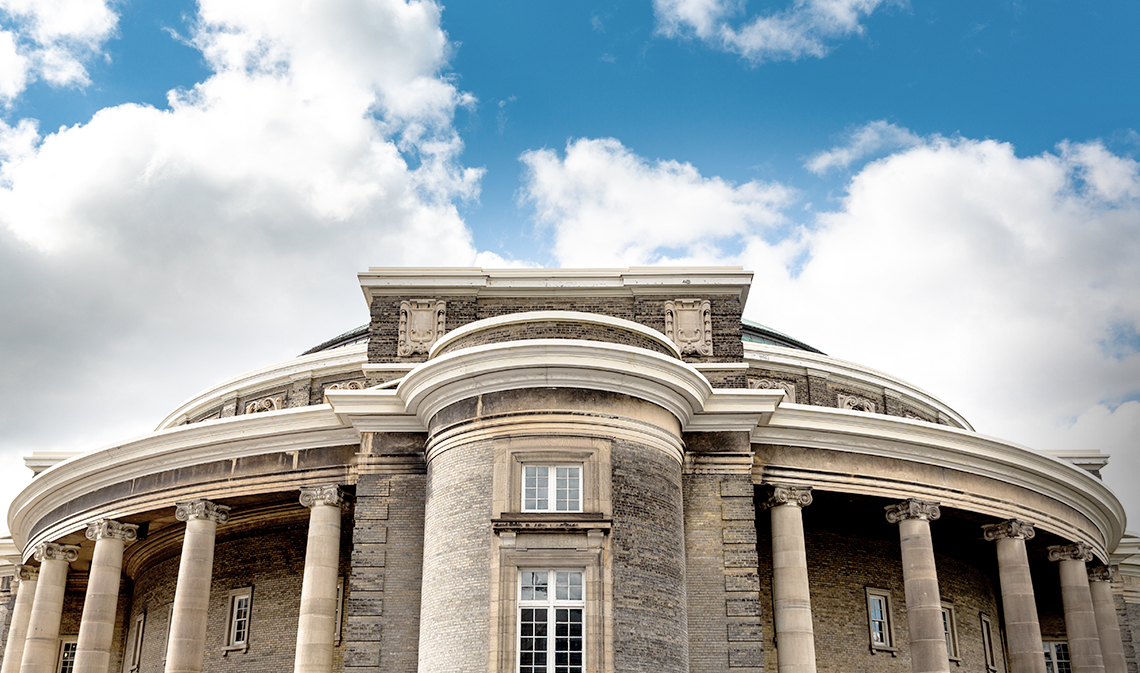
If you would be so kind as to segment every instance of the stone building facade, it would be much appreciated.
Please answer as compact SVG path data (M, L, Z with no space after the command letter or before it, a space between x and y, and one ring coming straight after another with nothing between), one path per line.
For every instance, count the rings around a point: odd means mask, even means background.
M998 672L1138 673L1135 640L1140 638L1140 540L1125 533L1121 504L1098 478L1106 457L1086 451L1058 457L978 435L961 415L923 390L883 373L828 356L786 335L742 319L752 275L738 268L637 268L625 270L372 269L359 275L372 322L291 360L226 381L182 404L147 437L56 462L15 498L9 513L11 565L0 570L1 673L179 673L295 670L299 673L517 672L521 673Z

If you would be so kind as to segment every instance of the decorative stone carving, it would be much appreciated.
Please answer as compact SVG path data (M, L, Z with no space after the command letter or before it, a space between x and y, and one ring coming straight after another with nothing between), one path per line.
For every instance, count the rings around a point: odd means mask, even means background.
M88 540L97 540L103 538L111 538L123 540L126 544L136 540L138 525L123 523L108 519L100 519L87 523L86 536Z
M1078 542L1068 545L1056 545L1048 547L1048 557L1050 561L1055 561L1072 560L1089 562L1094 559L1091 546L1082 542Z
M802 508L811 504L813 499L811 492L812 487L799 487L773 484L767 486L764 500L760 503L765 509L783 505L794 505Z
M891 505L885 507L887 522L896 523L908 519L918 519L932 521L937 520L940 516L939 503L910 498L902 502Z
M691 299L679 299L665 302L665 333L678 347L682 354L695 353L701 355L709 356L713 355L711 316L711 304L709 300Z
M793 403L796 399L796 391L795 384L785 381L769 379L748 379L748 388L752 389L771 390L783 390L788 396Z
M48 542L37 545L34 550L33 556L37 561L54 560L61 560L69 563L77 559L80 547L71 545L63 545Z
M217 523L224 523L228 521L231 507L202 499L188 502L176 503L176 518L180 521L187 521L193 519L204 519L213 521Z
M245 407L245 414L249 414L279 410L283 408L283 401L282 396L274 396L263 398L247 403Z
M15 577L20 581L36 581L38 578L38 568L26 565L16 565Z
M329 384L324 387L324 391L335 390L364 390L368 387L364 381L347 381L345 382L340 382Z
M995 541L999 539L1016 539L1029 540L1034 538L1036 534L1032 524L1015 519L1011 519L995 524L987 524L982 526L984 539L988 541Z
M308 508L320 505L335 506L343 506L346 502L346 495L337 484L315 487L301 487L300 504Z
M927 419L917 414L908 411L903 414L905 418L912 420L916 420L920 421L929 422Z
M866 398L838 393L838 408L872 413L876 412L876 403Z
M446 316L446 303L442 301L424 299L401 301L397 351L397 356L406 357L421 353L426 354L444 332Z
M1119 580L1119 566L1115 565L1103 565L1088 569L1088 576L1090 581L1102 581L1111 582Z

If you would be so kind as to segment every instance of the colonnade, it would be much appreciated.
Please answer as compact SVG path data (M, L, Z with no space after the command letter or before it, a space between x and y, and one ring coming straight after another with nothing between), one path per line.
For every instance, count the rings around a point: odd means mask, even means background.
M811 487L770 485L760 503L770 510L772 530L772 588L778 673L812 673L816 670L810 596L801 509L812 502ZM1049 559L1058 563L1064 615L1073 673L1126 673L1126 663L1110 583L1115 577L1115 567L1085 568L1094 557L1088 544L1079 543L1049 547ZM888 522L898 524L912 671L916 673L949 673L950 669L930 523L940 518L939 503L912 498L885 507ZM984 539L996 542L1000 589L1002 596L1009 669L1012 673L1046 673L1046 663L1025 542L1036 534L1031 524L1013 519L983 526Z
M311 510L298 621L295 673L332 673L343 493L337 485L301 489L300 503ZM47 542L36 545L33 555L40 567L20 566L17 570L19 584L0 673L57 673L60 629L69 564L78 558L80 547ZM176 519L186 522L173 605L165 663L165 673L200 673L203 668L208 609L217 526L228 521L230 507L202 499L176 504ZM137 538L137 525L101 518L87 524L86 537L95 542L76 646L71 670L75 673L110 673L111 654L125 546Z

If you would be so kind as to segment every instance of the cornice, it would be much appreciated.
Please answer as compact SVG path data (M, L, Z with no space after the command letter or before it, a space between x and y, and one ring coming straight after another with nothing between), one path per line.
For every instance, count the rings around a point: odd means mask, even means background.
M44 516L79 495L147 475L220 460L230 460L246 456L357 443L360 435L353 428L344 426L327 404L234 417L167 429L121 444L79 455L44 471L16 496L9 509L8 524L18 548L24 549L30 529ZM106 513L113 519L118 513Z
M1020 486L1041 494L1067 506L1093 522L1095 533L1075 528L1055 517L1042 519L1042 513L1029 511L1017 503L1007 503L988 498L983 494L965 494L917 489L908 494L906 485L888 485L875 478L856 475L837 476L827 489L878 495L920 496L941 501L943 505L988 513L1001 518L1017 518L1031 521L1040 529L1093 545L1104 560L1124 534L1125 513L1121 504L1109 488L1087 472L1064 461L1018 445L960 429L901 418L822 407L786 403L779 406L767 425L752 430L752 442L756 443L833 450L940 467Z
M898 398L903 401L929 407L936 412L941 412L962 425L966 430L973 431L972 425L962 416L939 399L919 387L880 371L847 361L807 351L750 342L744 342L744 356L746 361L755 365L762 363L765 368L792 373L827 378L832 382L849 382L856 387ZM848 381L838 381L833 377L839 377Z

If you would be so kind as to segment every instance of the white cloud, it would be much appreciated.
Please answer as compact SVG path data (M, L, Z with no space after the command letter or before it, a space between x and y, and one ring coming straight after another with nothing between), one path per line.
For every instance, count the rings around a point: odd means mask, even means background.
M292 356L337 333L368 321L354 274L370 265L469 265L478 253L454 204L477 197L481 172L459 162L462 145L451 122L456 108L471 101L453 86L445 71L450 49L435 3L392 0L344 0L335 4L273 1L233 3L205 1L192 42L202 47L215 74L189 91L172 93L170 110L127 104L98 111L90 121L40 137L32 120L0 126L0 288L0 387L21 392L0 410L0 491L12 493L27 474L17 458L33 450L88 449L149 430L175 405L201 388L247 369ZM48 419L42 409L66 410Z
M687 249L687 259L723 256L720 246L733 243L736 237L753 235L785 222L780 210L791 200L792 191L782 186L752 181L739 186L719 178L703 178L693 165L671 161L651 162L637 156L615 139L579 139L568 142L564 158L549 150L530 151L521 156L527 172L521 198L535 208L538 223L553 227L555 255L564 266L659 263L674 257L670 249Z
M1140 403L1120 401L1140 396L1140 358L1135 337L1140 318L1140 168L1134 160L1112 154L1101 143L1061 144L1056 152L1020 158L1011 146L1000 142L933 137L867 165L850 179L846 196L835 211L815 214L810 222L778 241L744 225L742 212L761 212L764 221L778 221L784 200L742 199L740 191L713 177L701 177L691 165L666 171L610 141L576 140L561 160L548 152L530 156L526 193L552 232L555 256L565 265L641 264L666 258L742 264L756 272L747 314L837 356L893 373L935 393L967 416L980 431L1043 449L1098 449L1115 455L1104 475L1133 513L1140 514L1140 493L1123 487L1135 479L1140 461ZM707 242L728 235L739 236L737 247L708 247ZM905 129L892 128L896 137L913 138ZM778 184L764 188L780 194Z
M823 58L830 50L832 41L864 32L862 21L888 0L797 0L781 11L745 18L745 0L653 0L658 32L668 37L697 38L712 46L737 54L753 62L793 60L809 56Z
M84 62L101 53L102 45L113 36L117 26L118 16L110 7L108 0L0 0L0 15L7 30L0 31L0 100L9 102L21 93L30 81L41 78L56 86L85 85L90 82Z
M901 148L912 147L921 143L923 140L908 130L882 120L878 120L867 124L850 133L845 144L817 154L809 159L805 166L816 175L822 175L835 168L848 168L851 164L885 150L895 150Z

